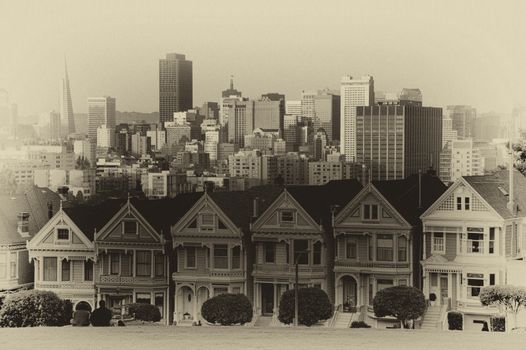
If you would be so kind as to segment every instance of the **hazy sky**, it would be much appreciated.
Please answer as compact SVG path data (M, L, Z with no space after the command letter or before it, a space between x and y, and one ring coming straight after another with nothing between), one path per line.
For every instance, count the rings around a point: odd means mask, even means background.
M153 1L70 1L40 1L0 0L0 87L10 91L12 102L18 103L20 115L34 114L58 108L58 83L64 71L64 53L67 57L75 112L85 112L87 96L109 95L117 98L117 110L149 112L158 110L158 60L168 52L184 53L194 64L194 106L208 100L217 101L222 90L227 88L230 74L235 75L235 85L245 96L256 97L265 92L278 92L286 94L287 99L297 99L303 89L338 88L341 76L372 74L375 80L376 90L397 91L404 87L422 88L425 105L471 104L481 111L493 110L507 112L516 104L526 104L526 1L393 1L283 1Z

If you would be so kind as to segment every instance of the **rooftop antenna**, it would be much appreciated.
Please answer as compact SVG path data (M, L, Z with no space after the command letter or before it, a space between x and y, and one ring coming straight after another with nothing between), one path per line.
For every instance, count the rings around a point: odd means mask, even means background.
M230 78L230 89L232 90L234 89L233 78L235 76L231 75Z

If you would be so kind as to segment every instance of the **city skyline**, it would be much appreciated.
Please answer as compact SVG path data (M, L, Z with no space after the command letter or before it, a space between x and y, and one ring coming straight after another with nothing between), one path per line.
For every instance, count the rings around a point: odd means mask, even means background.
M55 82L63 76L62 55L66 53L74 107L80 114L87 111L86 98L90 96L111 95L119 99L120 111L158 112L158 60L168 52L182 52L194 62L194 106L206 101L217 101L229 83L230 74L235 76L236 86L253 99L268 91L285 94L287 99L298 99L302 90L337 89L342 76L349 74L354 76L373 75L378 91L399 91L403 88L421 88L425 105L443 107L456 104L472 105L479 111L510 112L514 106L525 103L526 84L520 77L525 75L523 62L526 57L526 51L517 44L526 31L518 17L526 5L519 2L496 8L489 2L467 2L459 4L448 1L434 4L410 2L403 6L386 3L340 2L334 1L319 10L303 4L282 3L278 12L275 3L253 14L235 6L222 5L198 6L188 3L177 12L177 3L164 3L154 10L142 4L127 6L113 4L102 7L97 1L93 6L75 4L75 12L67 3L55 2L32 5L30 11L23 11L24 4L2 5L0 29L11 33L5 45L10 48L0 60L0 86L10 92L11 101L19 104L19 114L23 117L59 108ZM32 23L32 30L11 30L21 18ZM374 25L386 21L394 25L387 31ZM178 35L177 27L192 28L184 35ZM295 18L289 27L282 26L288 18ZM33 47L46 48L35 55ZM476 11L469 11L470 18L465 17L471 4ZM222 40L236 33L235 40ZM70 30L64 31L62 26L70 24ZM40 70L41 64L47 67L45 73ZM92 17L93 11L99 11L98 16ZM54 16L61 16L62 21L56 21ZM193 23L202 23L198 26L188 26ZM355 18L351 14L363 13ZM100 39L111 32L107 39ZM404 8L404 12L394 10Z

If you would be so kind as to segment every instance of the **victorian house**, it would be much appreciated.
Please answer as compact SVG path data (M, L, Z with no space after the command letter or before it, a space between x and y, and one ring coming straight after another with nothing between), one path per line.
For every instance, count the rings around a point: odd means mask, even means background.
M516 259L522 259L526 246L524 221L526 204L526 178L517 171L513 171L513 185L510 189L509 172L501 171L491 175L461 177L421 216L424 226L423 241L423 291L426 296L445 311L454 310L461 312L464 318L464 329L475 329L480 330L490 317L499 311L495 308L481 306L479 295L482 287L490 285L515 283L506 275L509 265ZM444 319L446 313L442 312L440 322Z
M372 302L377 292L385 288L402 285L419 287L419 274L421 224L419 215L435 201L447 188L436 176L427 175L411 176L402 180L374 181L368 184L339 212L334 221L334 238L336 242L336 256L334 269L336 290L335 291L336 317L346 321L341 325L347 327L351 320L363 320L376 327L384 327L389 324L389 320L376 318L372 309ZM355 315L345 315L346 311Z
M244 191L209 193L202 194L180 220L171 229L173 248L175 252L176 260L175 269L172 276L175 283L174 312L174 319L179 325L201 321L201 305L211 297L225 293L243 293L251 297L252 293L251 278L250 274L252 269L251 263L252 257L249 230L250 222L257 213L254 204L261 205L265 208L275 197L276 189L271 187L261 187Z
M46 188L33 187L22 193L0 196L0 292L7 292L25 288L33 287L33 269L26 244L40 230L59 208L60 196Z
M283 189L281 193L251 225L251 237L255 252L252 272L254 287L253 305L257 316L268 316L273 318L271 322L277 323L280 296L287 290L294 288L296 263L298 267L299 287L317 287L326 291L332 301L334 290L333 268L334 255L333 242L331 229L333 213L344 205L360 191L361 185L356 181L335 181L323 186L291 186Z

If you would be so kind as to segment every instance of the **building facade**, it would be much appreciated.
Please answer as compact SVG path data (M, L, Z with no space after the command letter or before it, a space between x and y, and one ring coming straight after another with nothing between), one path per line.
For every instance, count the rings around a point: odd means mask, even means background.
M164 128L164 123L172 120L173 112L179 112L186 111L193 108L193 78L192 61L187 60L184 54L168 53L165 58L159 60L159 109L160 123Z

